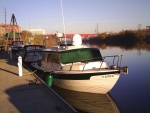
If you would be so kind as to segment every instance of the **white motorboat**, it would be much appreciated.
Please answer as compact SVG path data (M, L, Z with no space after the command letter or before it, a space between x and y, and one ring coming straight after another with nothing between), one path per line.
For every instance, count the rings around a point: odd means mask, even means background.
M53 85L66 89L83 92L97 93L104 94L110 91L116 83L122 73L127 74L128 68L127 66L121 67L120 64L121 66L122 55L107 56L103 57L101 55L100 50L101 49L88 46L82 44L82 38L79 34L75 34L72 39L72 40L69 41L65 40L61 40L58 45L43 50L42 57L41 66L36 63L32 63L31 66L50 75L53 77ZM110 61L110 57L112 60L112 64L106 60L109 59Z

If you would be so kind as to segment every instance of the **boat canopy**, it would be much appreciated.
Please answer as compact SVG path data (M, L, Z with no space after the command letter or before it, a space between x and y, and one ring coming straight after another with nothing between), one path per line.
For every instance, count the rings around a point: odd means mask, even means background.
M60 60L62 64L64 64L78 62L93 61L102 60L102 57L99 49L95 48L84 48L80 49L76 49L64 51L61 52L60 56Z

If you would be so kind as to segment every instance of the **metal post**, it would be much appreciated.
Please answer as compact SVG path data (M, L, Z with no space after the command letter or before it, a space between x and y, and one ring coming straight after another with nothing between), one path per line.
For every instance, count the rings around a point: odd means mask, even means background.
M12 51L8 51L10 52L10 59L12 59Z
M10 54L10 51L8 47L7 49L7 53Z
M24 75L22 73L22 57L20 55L18 58L18 64L19 76L20 76Z

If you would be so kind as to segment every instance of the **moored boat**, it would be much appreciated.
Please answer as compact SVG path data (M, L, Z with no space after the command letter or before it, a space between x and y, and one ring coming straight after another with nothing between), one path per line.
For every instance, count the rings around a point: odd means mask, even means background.
M40 60L41 62L42 56L42 50L45 49L45 46L41 45L25 45L22 52L21 57L22 55L23 60L25 63L29 63L38 62L39 65Z
M128 69L127 66L121 67L120 64L121 66L122 55L107 56L103 57L101 55L100 50L101 49L88 46L82 44L82 37L78 34L77 34L73 36L72 40L69 41L61 39L61 40L58 45L43 50L42 57L41 66L36 63L32 63L31 65L35 68L49 74L53 76L53 85L66 89L83 92L97 93L104 94L110 91L113 87L119 78L122 73L126 74ZM107 63L107 58L112 58L112 63L111 65L108 61Z
M13 41L12 44L12 52L17 55L18 53L19 55L20 51L21 53L24 46L24 42L22 41Z

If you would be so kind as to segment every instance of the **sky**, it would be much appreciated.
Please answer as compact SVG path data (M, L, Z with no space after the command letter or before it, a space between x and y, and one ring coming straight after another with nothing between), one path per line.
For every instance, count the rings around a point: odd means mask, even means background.
M4 14L4 8L6 8L6 23L10 25L12 13L16 16L17 24L23 29L21 30L32 29L44 29L48 35L49 34L54 33L58 31L58 32L62 32L69 33L96 33L96 29L100 33L105 32L109 33L110 32L119 32L123 30L134 30L141 26L141 28L146 28L146 26L150 26L150 0L61 0L6 0L0 0L0 23L5 23ZM63 27L63 22L61 5L61 1L62 1L63 12L64 18L64 25Z

